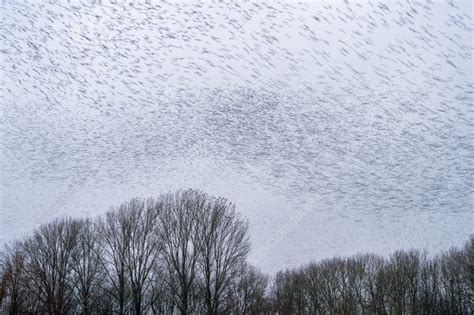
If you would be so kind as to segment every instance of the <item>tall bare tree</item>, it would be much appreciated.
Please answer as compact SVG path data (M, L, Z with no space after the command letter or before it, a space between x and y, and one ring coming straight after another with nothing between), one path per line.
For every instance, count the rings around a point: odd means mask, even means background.
M200 221L202 220L203 210L207 202L207 196L198 191L192 190L186 190L162 196L162 208L160 217L159 234L160 240L162 244L162 252L167 271L167 275L165 278L169 287L174 294L174 303L182 314L188 314L194 311L197 306L198 298L198 294L196 290L197 264L202 246L201 245L202 235L200 227Z
M250 244L248 236L248 226L246 222L240 218L235 211L235 206L223 198L211 198L204 194L203 197L206 201L201 211L202 213L199 221L201 233L201 247L199 263L199 269L202 276L200 280L200 287L204 297L205 310L208 315L213 315L227 311L222 307L226 304L222 303L227 299L226 293L233 280L237 278L238 273L245 262L250 248Z
M440 257L440 280L441 290L444 297L443 308L444 312L452 314L466 314L474 308L474 304L470 295L472 288L470 283L464 272L468 257L468 252L455 248L453 248L448 251L443 253Z
M469 302L470 306L470 311L474 314L474 235L471 235L470 239L467 242L463 250L464 250L466 256L465 258L465 262L463 270L463 273L466 285L467 291L467 298Z
M347 271L347 279L346 279L354 301L358 306L357 311L363 314L367 313L366 309L367 307L367 295L364 289L364 280L367 276L366 263L367 265L367 255L360 255L360 254L348 259L347 259L345 263Z
M371 254L367 255L367 261L366 265L367 275L364 281L364 286L367 292L368 300L368 307L370 312L375 313L381 314L387 313L388 298L389 288L389 281L386 270L386 261L381 257Z
M270 293L267 289L268 277L246 263L249 246L247 222L238 216L233 205L223 198L215 198L195 189L162 195L157 199L133 199L110 211L96 221L88 219L57 219L40 227L22 241L15 242L0 253L0 313L13 314L25 313L36 314L149 314L223 314L227 313L246 314L388 314L473 314L474 307L474 236L462 249L454 248L433 257L415 250L398 251L386 258L371 254L329 259L311 263L306 266L277 272Z
M131 241L132 227L128 211L128 206L126 203L121 205L118 209L112 209L106 213L104 217L99 219L98 224L98 234L103 245L103 251L100 257L100 261L105 271L108 281L104 282L103 289L106 290L115 302L118 313L122 315L129 311L130 297L130 284L128 280L128 275L127 258Z
M73 300L72 298L73 292L71 284L72 264L72 256L77 243L77 239L80 229L80 225L77 220L66 218L68 219L58 219L48 224L42 226L32 234L33 235L24 242L23 250L28 260L28 266L26 269L28 283L24 285L31 286L31 291L38 299L44 312L51 314L65 314L71 309Z
M0 314L2 311L6 314L15 314L24 313L28 311L27 299L28 289L23 285L25 276L25 269L26 265L25 256L22 252L22 243L17 241L10 245L6 245L0 256Z
M420 274L420 299L419 303L420 307L425 314L434 314L438 308L440 301L441 296L440 293L440 275L439 277L440 269L439 257L435 257L431 259L425 257L421 267Z
M92 220L88 219L78 220L80 227L77 239L77 244L72 254L72 265L74 294L79 311L85 315L92 314L93 310L98 309L102 301L103 295L101 285L105 278L105 271L101 263L102 249L102 243L96 231L96 226Z
M150 198L145 200L134 199L128 203L128 214L131 226L130 243L125 259L131 286L131 291L134 309L135 314L141 314L149 303L144 303L144 299L151 283L151 274L160 257L161 242L158 235L157 226L158 215L161 207L154 199Z

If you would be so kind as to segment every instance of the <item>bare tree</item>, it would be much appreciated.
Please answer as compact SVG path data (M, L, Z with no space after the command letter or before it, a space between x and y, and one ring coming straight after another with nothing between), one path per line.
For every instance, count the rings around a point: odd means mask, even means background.
M167 270L160 260L154 266L152 276L150 290L150 307L153 314L174 314L176 307L175 303L174 294L168 284L170 280L166 278L169 277Z
M419 291L419 272L421 264L421 256L420 252L413 250L408 251L397 251L391 255L385 267L386 272L390 286L389 295L388 293L389 303L388 302L390 312L399 313L416 313L418 309Z
M76 302L79 307L80 312L86 315L91 314L93 310L98 309L102 301L103 296L101 287L101 283L105 280L105 271L101 263L102 249L102 244L96 232L96 225L89 219L84 219L79 221L80 228L77 239L77 245L72 254L72 263L71 267L73 271L73 285Z
M70 277L72 273L72 257L80 229L80 225L77 220L66 218L68 219L58 219L48 224L42 226L34 232L32 236L25 241L23 250L29 266L25 269L28 283L24 284L31 287L31 291L38 299L44 312L51 314L66 314L71 308L73 291L70 282Z
M429 314L434 314L438 308L440 304L441 295L440 290L440 276L439 278L440 268L439 259L436 257L432 259L425 257L422 263L420 273L420 299L419 304L424 313Z
M367 255L358 255L346 260L347 277L347 281L349 289L354 299L354 302L358 304L357 312L361 312L363 314L367 313L367 295L364 289L364 280L367 275L366 264L367 266Z
M278 272L274 279L272 289L272 297L274 305L274 312L281 314L305 314L307 307L306 303L305 284L305 276L303 268L296 270L287 270Z
M268 308L266 294L269 278L256 268L245 263L241 266L239 274L232 288L231 300L229 303L232 307L232 313L241 314L261 314L268 311Z
M130 221L131 230L130 239L130 246L127 247L128 250L125 259L131 286L131 291L135 314L140 314L144 311L145 305L144 301L145 295L151 283L151 275L154 266L158 263L160 246L160 239L156 230L159 211L160 209L154 199L150 198L147 200L134 199L128 203L128 214Z
M322 297L321 292L321 283L322 283L320 279L321 275L320 269L318 264L314 263L311 263L303 269L304 277L303 285L305 294L305 299L307 302L307 311L312 314L320 314L324 312L325 308Z
M470 284L468 280L463 272L467 262L467 252L454 248L450 250L443 253L440 257L440 279L441 291L444 297L443 310L448 313L455 314L467 314L470 308L472 310L473 304L469 293Z
M239 217L233 205L223 198L215 198L195 189L162 195L157 199L133 199L110 211L96 221L88 219L58 219L41 226L25 239L6 247L0 254L0 313L59 314L77 313L96 314L177 314L303 314L470 314L474 313L474 236L460 249L454 248L433 257L415 250L398 251L386 258L371 254L342 258L328 259L301 267L278 272L274 278L271 290L267 291L268 277L245 262L250 248L247 222Z
M106 273L108 281L104 283L103 287L113 299L117 307L117 312L122 315L128 312L130 292L129 282L127 274L128 270L127 265L127 257L129 250L131 239L132 228L128 211L128 204L123 204L117 209L112 209L105 214L104 218L100 218L98 222L98 231L103 247L102 255L100 255L100 261Z
M200 228L200 221L203 214L203 209L206 205L207 197L198 191L190 190L186 190L171 194L164 195L161 200L162 208L160 217L159 234L160 240L163 247L162 252L167 272L166 280L169 287L174 294L173 298L174 302L181 314L188 314L194 311L197 306L197 293L196 289L197 265L202 246L201 245L202 234Z
M4 250L1 252L0 263L0 309L6 314L17 314L27 312L27 300L28 290L23 285L25 274L25 257L22 251L22 242L15 242L9 246L5 246Z
M463 250L465 254L465 262L463 270L463 274L464 280L466 284L467 295L467 299L469 304L470 313L474 313L474 235L471 235L469 240L467 241L465 246Z
M201 275L200 284L201 292L203 293L205 309L207 314L213 315L227 311L223 308L224 302L227 298L226 294L231 283L237 276L247 257L250 247L248 236L248 224L239 218L235 211L235 206L223 198L213 199L202 193L202 198L205 200L199 221L201 233L201 247L199 263L199 270Z
M367 293L368 305L369 311L374 314L383 314L387 313L389 282L386 272L386 263L384 259L378 256L372 254L368 254L366 260L366 273L367 275L364 280L364 288Z

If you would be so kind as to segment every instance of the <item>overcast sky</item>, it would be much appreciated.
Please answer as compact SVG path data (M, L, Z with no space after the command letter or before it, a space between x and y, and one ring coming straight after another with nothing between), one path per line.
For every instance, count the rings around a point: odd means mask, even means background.
M97 215L129 198L153 196L174 189L192 187L229 198L250 221L254 263L269 270L334 255L347 255L360 251L387 253L399 248L417 247L437 250L462 243L473 230L473 59L472 2L466 1L409 3L389 1L380 3L359 2L223 2L101 1L21 2L2 1L0 25L0 103L0 241L8 241L59 215Z

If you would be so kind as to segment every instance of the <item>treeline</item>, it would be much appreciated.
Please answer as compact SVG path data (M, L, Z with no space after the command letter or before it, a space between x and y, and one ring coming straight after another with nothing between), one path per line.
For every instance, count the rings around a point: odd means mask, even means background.
M418 251L399 251L387 258L371 255L359 255L349 258L337 258L278 273L271 278L246 262L250 248L248 224L235 210L235 206L223 198L216 198L195 190L185 190L148 199L133 199L95 219L62 218L41 226L30 235L9 245L1 252L0 267L0 313L11 314L273 314L472 314L474 300L474 237L461 249L453 249L434 257Z
M371 254L359 255L344 259L336 258L315 263L296 269L277 272L271 291L273 310L279 314L472 314L474 310L474 238L472 237L463 249L453 249L431 258L424 252L414 250L406 251L398 251L386 258Z

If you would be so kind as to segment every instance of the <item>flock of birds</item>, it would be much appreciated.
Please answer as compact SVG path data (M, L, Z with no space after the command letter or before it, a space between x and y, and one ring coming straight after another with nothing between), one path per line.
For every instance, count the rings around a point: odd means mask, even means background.
M0 132L1 165L0 192L1 239L7 240L47 216L61 215L59 199L67 205L71 196L83 189L102 191L107 183L112 183L125 193L131 183L146 196L154 194L149 183L157 182L168 188L170 178L182 177L188 186L199 185L210 169L225 180L227 170L249 178L266 190L295 202L316 196L323 203L313 206L329 212L335 209L357 210L371 214L408 216L420 212L458 214L472 223L474 172L473 42L472 3L452 1L402 2L366 2L218 1L72 1L3 1L0 5L0 99L1 103ZM163 173L160 167L178 162L191 165L184 170L176 166ZM243 209L267 215L270 221L272 209ZM200 168L198 161L210 161L210 167ZM118 199L104 201L110 205L122 202ZM57 192L37 187L51 187L54 182ZM85 209L88 213L106 209Z

